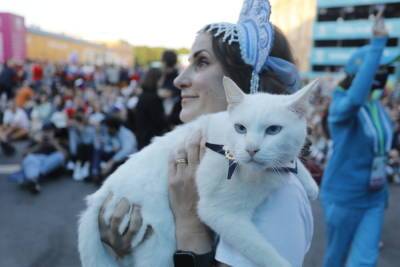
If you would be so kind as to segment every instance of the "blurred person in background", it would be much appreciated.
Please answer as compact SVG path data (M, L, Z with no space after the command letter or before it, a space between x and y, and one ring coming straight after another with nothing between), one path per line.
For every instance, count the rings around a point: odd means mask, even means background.
M32 78L33 88L35 91L39 91L40 90L42 86L42 82L44 74L43 67L41 63L42 62L36 62L32 64L32 68L31 73L32 71Z
M54 108L49 96L46 92L41 92L38 96L36 103L32 110L32 116L34 116L38 118L38 119L42 124L49 121L53 111L54 111Z
M30 114L31 121L30 128L30 137L34 138L35 139L41 131L42 127L45 123L49 122L51 117L54 110L52 103L51 101L50 103L49 96L43 91L35 95L35 99L34 99L32 108Z
M90 103L91 111L88 118L89 124L97 129L100 128L101 124L102 120L103 121L105 117L104 111L103 113L100 102L98 99L93 99Z
M181 98L179 89L174 85L174 79L179 75L177 67L177 55L175 51L171 50L167 50L163 52L161 60L163 65L162 68L162 74L161 78L159 82L159 91L160 95L163 99L164 108L167 118L168 124L171 129L178 125L182 123L179 117L179 114L181 110Z
M9 60L4 63L2 69L0 73L0 98L3 93L7 96L7 99L11 99L13 97L14 93L14 87L16 86L17 74L14 68L14 63Z
M91 170L91 179L96 183L100 184L103 180L106 177L125 161L129 155L137 151L137 141L135 135L123 125L122 121L117 117L113 116L109 116L102 121L102 124L105 128L98 147L95 147L95 151L92 155Z
M129 129L136 133L136 108L139 100L139 96L140 96L142 92L142 88L138 87L138 82L134 80L133 79L129 85L130 89L124 91L123 94L125 95L126 99L126 123Z
M51 88L53 87L53 84L55 79L56 69L55 65L51 62L44 62L43 78L43 82L46 87Z
M55 135L56 127L51 123L45 123L42 128L41 136L39 140L31 143L31 145L24 154L25 155L21 163L21 170L12 174L7 178L12 181L26 187L31 192L36 194L40 192L41 188L39 182L40 179L58 169L59 168L63 167L68 155L66 147Z
M392 118L394 118L394 131L392 149L390 153L388 170L388 174L392 182L396 184L400 184L400 113L399 108L398 106L394 106L393 108L392 106Z
M163 104L161 99L158 95L157 90L158 83L162 74L160 69L156 68L150 68L145 75L141 87L143 91L139 98L136 108L135 133L137 137L138 145L139 150L148 145L154 136L159 136L168 131L168 126Z
M29 132L30 122L28 117L25 111L21 108L17 108L15 101L12 100L8 102L8 108L5 110L2 123L0 126L0 144L3 151L5 155L12 155L15 153L15 149L10 142L17 140L23 139L28 137Z
M114 85L114 86L118 85L120 76L119 69L116 65L110 65L108 66L107 66L105 71L106 75L106 79L108 84L110 85Z
M93 146L95 140L96 130L93 126L89 125L87 116L83 110L79 109L75 114L73 119L69 120L68 135L69 145L70 159L72 159L68 163L68 169L73 170L73 180L80 181L90 176L90 163L92 156L94 147Z
M68 118L66 113L64 109L65 105L65 103L61 95L57 95L53 98L52 102L53 110L50 117L50 122L51 122L59 129L66 129L68 125Z
M18 108L25 108L25 105L33 99L35 95L34 91L32 89L27 81L26 80L23 84L23 86L16 91L15 100L16 104Z
M332 101L329 109L328 120L330 135L333 141L332 154L329 160L322 179L321 196L326 222L327 243L323 267L360 266L376 266L379 254L379 247L384 215L384 211L388 196L386 177L387 154L390 149L393 132L390 119L379 99L386 82L388 74L387 68L378 68L388 37L381 11L375 18L372 31L373 36L369 45L361 48L354 53L345 67L346 76L333 93Z
M398 149L393 149L390 151L388 164L387 171L390 181L396 184L400 184L400 153Z

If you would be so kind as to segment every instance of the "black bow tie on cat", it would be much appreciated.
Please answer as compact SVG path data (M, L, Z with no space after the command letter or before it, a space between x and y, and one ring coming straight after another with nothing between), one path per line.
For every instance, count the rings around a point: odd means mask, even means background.
M228 172L227 179L231 179L232 176L238 165L230 151L226 150L225 150L223 145L214 144L206 142L205 146L213 151L218 153L222 155L226 158L228 159ZM287 167L275 168L273 170L277 172L290 172L296 174L297 174L297 162L292 160L291 164L295 166L291 167Z

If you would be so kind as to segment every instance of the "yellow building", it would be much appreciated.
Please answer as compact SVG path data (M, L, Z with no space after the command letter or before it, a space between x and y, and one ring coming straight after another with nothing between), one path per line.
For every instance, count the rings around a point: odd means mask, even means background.
M128 66L132 66L134 62L133 48L129 43L122 41L111 43L99 43L91 42L65 35L52 33L34 28L28 28L26 42L27 40L27 58L35 60L43 60L55 62L66 62L74 58L80 63L86 63L102 65L103 64L114 64Z
M128 42L122 40L111 42L109 42L104 43L104 44L107 48L108 53L107 54L107 58L109 61L113 61L117 64L120 65L129 66L133 66L134 54L133 50L133 46L128 43Z
M309 58L312 47L312 32L313 24L316 14L316 0L272 0L271 3L272 8L271 17L271 21L283 31L290 42L293 53L295 57L296 63L301 71L308 71L309 67Z

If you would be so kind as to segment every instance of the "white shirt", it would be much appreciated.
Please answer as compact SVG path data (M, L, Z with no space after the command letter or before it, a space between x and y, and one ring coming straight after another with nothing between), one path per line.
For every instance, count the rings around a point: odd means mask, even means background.
M9 125L15 127L19 127L25 129L29 129L29 120L27 115L25 111L20 108L17 108L15 114L11 109L7 109L4 114L3 123L4 124Z
M293 267L301 267L303 263L304 257L310 247L313 233L313 218L310 203L303 187L299 181L294 175L290 175L289 183L276 191L264 202L256 209L253 219L254 223L265 238L276 249L280 255L290 262ZM233 247L226 243L221 239L217 247L215 258L220 262L227 264L234 267L256 267L256 265L238 253Z
M55 111L51 116L50 121L58 128L66 128L67 126L68 117L64 111Z

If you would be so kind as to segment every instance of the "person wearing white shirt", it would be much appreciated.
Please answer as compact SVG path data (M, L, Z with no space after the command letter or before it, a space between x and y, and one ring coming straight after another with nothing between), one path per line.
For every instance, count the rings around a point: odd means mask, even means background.
M12 141L22 139L28 136L29 130L29 126L30 124L29 119L26 113L23 109L17 107L13 100L9 102L9 107L4 113L3 121L0 127L0 144L3 151L6 155L14 154L14 149L9 142Z

